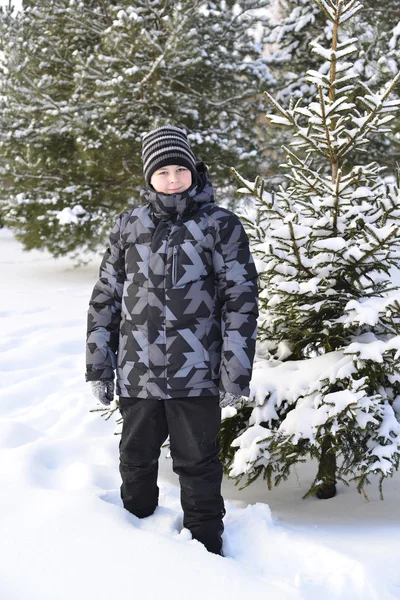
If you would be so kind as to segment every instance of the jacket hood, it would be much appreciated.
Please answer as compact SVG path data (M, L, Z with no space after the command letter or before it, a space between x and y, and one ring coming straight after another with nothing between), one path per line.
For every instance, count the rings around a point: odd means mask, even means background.
M179 194L163 194L155 191L151 185L146 183L141 190L140 195L146 202L154 216L162 220L167 220L178 214L182 216L187 215L197 210L200 204L207 202L214 202L214 192L207 167L203 161L196 163L197 176L190 188Z

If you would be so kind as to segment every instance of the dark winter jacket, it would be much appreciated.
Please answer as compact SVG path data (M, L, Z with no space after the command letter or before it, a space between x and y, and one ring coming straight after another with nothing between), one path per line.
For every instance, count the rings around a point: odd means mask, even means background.
M258 309L257 273L249 247L248 237L238 217L230 211L215 204L212 186L204 163L197 163L198 181L182 194L166 195L155 192L151 186L146 185L141 192L147 204L122 212L110 234L110 247L105 253L100 269L100 277L94 288L88 313L87 358L86 381L113 377L116 367L118 395L137 398L157 397L161 399L207 395L218 395L219 390L248 396L255 349Z

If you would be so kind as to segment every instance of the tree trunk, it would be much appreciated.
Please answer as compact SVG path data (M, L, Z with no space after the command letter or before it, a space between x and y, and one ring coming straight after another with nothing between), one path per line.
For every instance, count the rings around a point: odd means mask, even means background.
M317 481L322 482L317 486L316 495L319 499L328 499L334 497L336 494L336 454L333 448L333 443L332 436L328 434L323 438L321 448L321 455L317 477Z

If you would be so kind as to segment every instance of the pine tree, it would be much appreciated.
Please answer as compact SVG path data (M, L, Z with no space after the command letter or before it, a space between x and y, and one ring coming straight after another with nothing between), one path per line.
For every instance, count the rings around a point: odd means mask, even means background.
M160 124L171 122L186 128L195 153L209 165L214 183L233 195L234 184L228 168L237 163L244 173L254 172L261 159L256 143L256 123L262 104L261 92L270 78L262 52L264 39L255 40L253 28L265 20L254 10L267 6L270 1L227 2L140 0L136 2L101 0L42 0L38 3L26 0L21 15L6 9L0 21L0 48L3 52L2 68L0 153L6 168L0 173L3 220L16 232L27 248L48 248L54 255L94 248L103 243L116 214L125 208L129 202L139 203L138 192L143 180L140 152L140 134Z
M272 486L287 477L293 465L311 456L319 461L318 473L310 490L322 498L334 496L337 481L355 480L361 492L374 474L380 475L380 484L399 467L400 451L400 291L400 196L399 181L385 175L385 169L372 159L369 149L371 135L387 133L400 105L400 100L389 98L400 78L400 73L373 92L356 69L358 46L356 38L341 37L342 28L363 6L356 0L314 0L333 25L330 48L314 40L312 50L321 60L330 62L326 75L315 69L307 73L308 82L315 85L316 97L305 106L292 100L286 108L266 93L276 112L266 115L272 124L284 125L292 134L291 144L284 148L286 160L283 166L285 182L275 194L267 193L264 181L257 178L253 184L236 173L243 187L238 191L255 196L255 208L244 217L260 272L260 306L259 337L252 385L253 397L231 417L224 420L221 434L223 453L230 475L249 484L262 474ZM354 164L353 155L364 156L364 164ZM364 92L355 98L354 87Z

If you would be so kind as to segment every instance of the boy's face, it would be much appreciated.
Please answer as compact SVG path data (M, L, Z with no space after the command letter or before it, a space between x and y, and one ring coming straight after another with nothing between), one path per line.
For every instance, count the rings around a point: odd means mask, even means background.
M192 174L190 170L185 167L178 165L168 165L154 172L150 179L150 183L157 192L165 194L173 194L182 193L190 187L192 183Z

